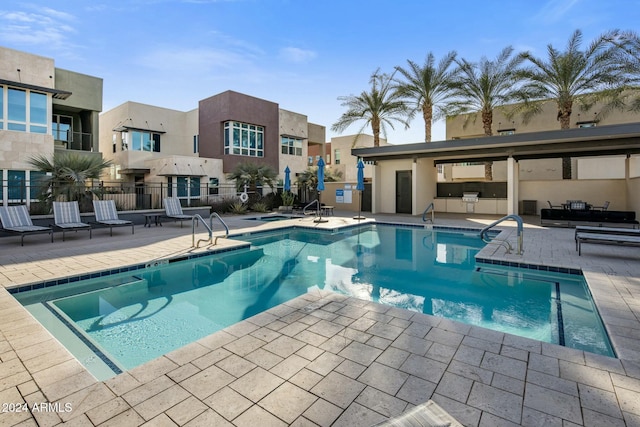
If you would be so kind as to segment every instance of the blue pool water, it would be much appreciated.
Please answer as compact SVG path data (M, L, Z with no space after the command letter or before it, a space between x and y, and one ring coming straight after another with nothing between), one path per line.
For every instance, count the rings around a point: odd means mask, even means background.
M80 347L77 340L89 345L90 351L76 357L87 364L106 363L114 371L129 369L314 289L325 289L402 308L605 355L613 353L582 276L476 264L474 256L484 245L475 232L427 230L423 228L382 225L366 225L337 232L293 228L234 237L252 244L246 248L63 285L14 294L16 298L55 334L70 335L62 323L75 328L69 347Z

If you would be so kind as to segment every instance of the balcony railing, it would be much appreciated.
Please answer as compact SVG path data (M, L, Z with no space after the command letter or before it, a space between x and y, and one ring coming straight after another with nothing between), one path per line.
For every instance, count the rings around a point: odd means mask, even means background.
M56 145L61 146L69 150L88 151L92 152L97 151L97 147L94 147L93 142L93 135L90 133L75 132L67 131L65 132L54 132L54 137Z

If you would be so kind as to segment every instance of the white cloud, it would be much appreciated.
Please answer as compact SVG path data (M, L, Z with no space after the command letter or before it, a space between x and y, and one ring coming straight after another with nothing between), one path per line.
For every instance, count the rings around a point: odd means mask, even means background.
M64 47L69 45L68 40L68 36L76 32L72 24L76 18L72 15L46 7L40 8L33 12L21 11L6 11L0 10L0 41L5 41L13 43L29 45L44 45L56 47Z
M306 50L294 47L285 47L280 50L280 57L284 60L288 62L299 63L306 63L312 60L317 56L316 52L310 50Z
M571 9L578 4L582 0L548 0L547 2L534 17L535 21L540 21L547 24L554 23L564 18Z

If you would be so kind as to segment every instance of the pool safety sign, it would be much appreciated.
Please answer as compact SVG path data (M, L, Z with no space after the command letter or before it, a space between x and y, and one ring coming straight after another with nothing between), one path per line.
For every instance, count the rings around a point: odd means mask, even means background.
M336 203L352 203L352 194L351 185L346 185L344 189L340 188L336 189Z

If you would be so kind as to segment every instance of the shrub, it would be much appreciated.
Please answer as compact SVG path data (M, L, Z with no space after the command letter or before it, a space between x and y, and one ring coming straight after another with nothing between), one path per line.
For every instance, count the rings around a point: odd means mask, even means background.
M226 197L215 201L211 203L211 210L220 213L226 213L231 212L231 208L234 203L239 202L234 198L226 198Z
M235 202L231 204L230 208L230 212L236 214L243 214L247 212L247 208L246 205L240 202Z
M268 212L269 210L269 208L266 203L262 202L257 202L252 205L251 209L256 212L262 212L260 213Z

